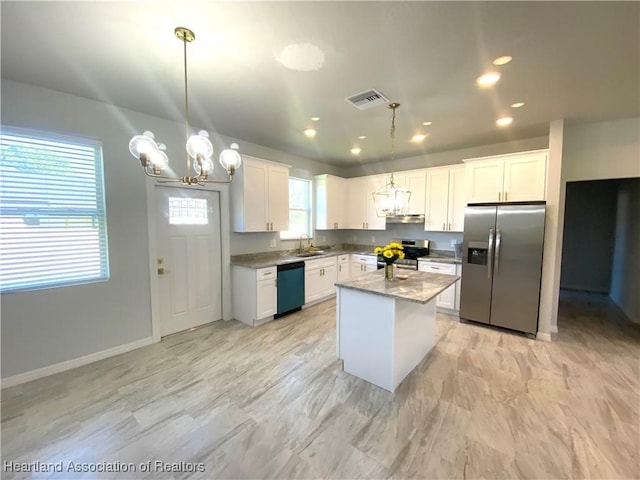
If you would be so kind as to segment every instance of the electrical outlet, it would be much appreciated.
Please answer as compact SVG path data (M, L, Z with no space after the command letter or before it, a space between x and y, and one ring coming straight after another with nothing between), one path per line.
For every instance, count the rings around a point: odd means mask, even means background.
M372 244L376 242L376 238L375 236L371 236L371 242Z
M270 242L270 247L275 248L276 246L276 239L272 239Z
M354 233L352 236L352 241L355 242L356 240L356 236Z
M327 240L326 236L322 235L324 236L321 236L320 240L322 243L326 243L326 238Z
M456 239L452 239L451 242L451 246L455 246L458 242Z

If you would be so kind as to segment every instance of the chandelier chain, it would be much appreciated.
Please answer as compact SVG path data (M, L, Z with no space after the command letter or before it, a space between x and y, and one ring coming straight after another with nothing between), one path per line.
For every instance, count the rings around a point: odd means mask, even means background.
M189 139L190 127L189 103L188 98L188 82L187 59L187 44L188 42L186 34L182 37L183 43L183 50L184 72L184 80L185 102L185 136L187 140ZM187 175L190 175L191 169L191 160L188 152L186 156L187 170Z

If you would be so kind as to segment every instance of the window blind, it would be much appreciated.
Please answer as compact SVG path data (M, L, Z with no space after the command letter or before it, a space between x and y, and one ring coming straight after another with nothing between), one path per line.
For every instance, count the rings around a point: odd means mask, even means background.
M101 143L90 139L65 137L2 126L0 137L0 288L1 292L35 289L109 279L107 238Z

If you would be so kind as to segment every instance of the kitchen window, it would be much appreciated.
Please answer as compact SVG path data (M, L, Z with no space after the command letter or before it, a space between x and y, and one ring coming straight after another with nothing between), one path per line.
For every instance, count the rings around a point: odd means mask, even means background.
M0 135L0 288L1 292L23 291L108 280L109 276L106 220L101 142L91 139L67 136L3 126Z
M291 177L289 179L289 230L280 232L280 238L284 240L287 239L298 239L305 234L311 237L312 233L311 228L311 181L306 179Z

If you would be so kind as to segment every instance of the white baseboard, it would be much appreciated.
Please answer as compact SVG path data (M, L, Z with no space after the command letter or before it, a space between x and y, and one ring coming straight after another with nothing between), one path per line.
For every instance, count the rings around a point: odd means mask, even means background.
M73 359L44 367L8 377L1 380L1 389L7 388L51 375L82 366L107 358L114 356L155 343L152 337L148 337L140 340Z
M549 333L541 332L537 332L536 337L536 339L544 341L552 341L551 334Z

